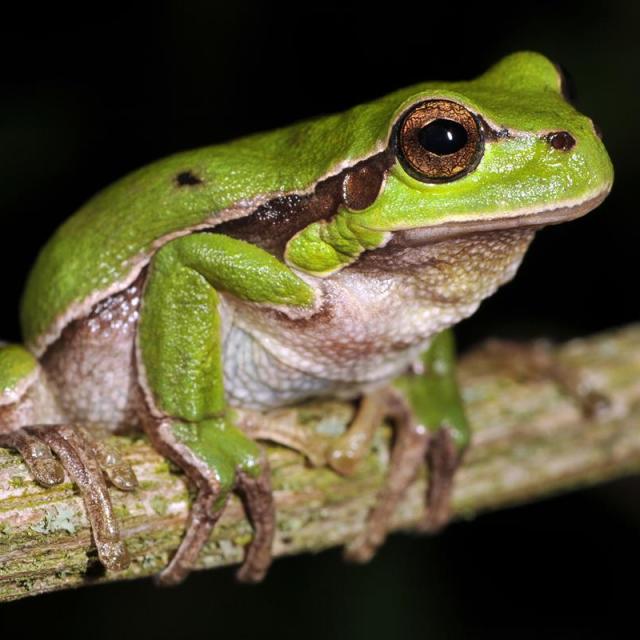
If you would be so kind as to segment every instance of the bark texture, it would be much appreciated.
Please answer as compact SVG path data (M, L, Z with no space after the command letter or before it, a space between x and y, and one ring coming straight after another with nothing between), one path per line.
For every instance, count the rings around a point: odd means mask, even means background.
M455 483L454 506L457 517L469 518L480 512L640 471L640 324L589 338L570 342L557 348L557 356L589 386L608 395L611 407L599 419L585 419L578 406L551 381L515 376L513 370L481 349L472 352L461 364L460 377L475 437ZM0 448L0 601L76 586L152 575L164 566L180 540L190 501L185 479L151 448L145 438L111 437L134 466L142 487L131 495L112 490L112 496L132 558L131 568L119 573L101 574L79 496L69 482L48 490L35 485L18 456ZM390 430L382 424L372 453L355 476L344 479L326 468L314 468L299 454L278 446L268 447L279 516L275 555L315 551L350 541L361 528L383 480L387 462ZM238 562L251 533L239 501L234 498L201 557L198 566L207 568ZM309 430L310 437L330 440L342 431L352 416L352 407L343 403L325 402L271 415L271 419L286 422L294 420ZM424 512L425 474L417 480L395 518L394 528L410 530Z

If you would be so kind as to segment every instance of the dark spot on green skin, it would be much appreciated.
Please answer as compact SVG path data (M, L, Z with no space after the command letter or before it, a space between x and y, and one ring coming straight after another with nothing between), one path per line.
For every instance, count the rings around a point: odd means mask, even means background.
M201 179L191 171L185 171L178 174L175 179L176 183L179 187L190 186L195 186L203 183L203 180Z
M567 151L573 148L576 143L575 139L567 131L557 131L559 132L554 132L547 135L547 139L549 143L554 149L562 151Z
M359 211L367 208L374 203L381 189L385 175L385 171L371 162L365 162L359 164L345 172L342 182L342 201L350 210Z

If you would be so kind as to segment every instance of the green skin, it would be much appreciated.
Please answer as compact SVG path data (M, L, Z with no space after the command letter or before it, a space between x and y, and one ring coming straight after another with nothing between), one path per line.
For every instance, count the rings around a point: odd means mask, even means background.
M243 301L296 308L313 308L316 293L301 275L328 277L357 261L360 255L381 246L395 230L435 228L457 222L491 222L581 203L608 190L614 178L611 163L590 119L577 112L561 95L561 79L555 66L540 54L526 52L509 55L476 80L419 84L339 114L303 122L273 132L257 134L230 143L178 154L136 171L97 195L61 226L42 251L29 278L22 303L21 320L27 350L13 346L0 350L0 388L9 394L38 364L29 354L40 357L72 320L85 316L97 302L127 287L149 265L137 342L144 366L144 386L157 417L173 419L173 434L213 470L224 494L232 489L238 469L255 476L260 471L259 448L234 427L224 396L218 314L218 292L227 292ZM399 162L394 163L375 202L361 212L342 207L332 220L312 223L289 239L282 262L254 245L216 233L196 234L223 221L247 216L260 204L285 193L310 193L318 182L387 148L394 123L413 104L435 97L459 103L497 129L510 131L505 139L487 139L480 164L466 176L444 183L424 183L408 175ZM423 360L430 375L403 379L398 384L414 406L418 420L431 429L451 428L457 447L464 447L470 437L455 380L453 342L449 333L435 340ZM570 152L560 152L550 146L545 134L568 130L577 143ZM188 169L198 182L186 188L176 185L176 175Z
M27 379L37 369L37 361L32 354L19 345L6 345L0 347L0 388L5 393L9 393L17 390L21 383Z

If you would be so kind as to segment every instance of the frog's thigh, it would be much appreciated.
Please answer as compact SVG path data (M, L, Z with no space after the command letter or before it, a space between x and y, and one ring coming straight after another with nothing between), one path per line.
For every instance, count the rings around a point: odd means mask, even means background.
M259 448L230 423L225 406L217 290L224 290L246 300L279 304L307 304L313 299L308 286L272 256L250 244L221 235L204 233L174 240L157 253L151 266L142 305L138 342L147 397L157 420L146 428L156 446L185 470L198 489L186 535L171 563L161 578L165 582L176 582L186 575L224 506L228 492L237 487L243 494L256 532L240 575L243 579L258 580L266 570L273 533L274 513L266 463Z

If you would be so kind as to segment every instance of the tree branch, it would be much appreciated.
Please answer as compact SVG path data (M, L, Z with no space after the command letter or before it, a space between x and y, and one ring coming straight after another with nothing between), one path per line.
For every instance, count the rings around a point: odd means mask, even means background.
M606 416L596 421L586 421L571 400L549 380L515 380L501 364L481 350L468 355L461 364L460 377L475 436L457 480L454 501L457 516L470 517L480 511L522 502L631 473L640 469L640 325L566 344L557 350L558 357L589 384L608 395L612 405ZM170 468L143 438L111 437L135 468L142 485L133 495L112 490L112 497L133 560L128 571L101 575L80 498L69 483L45 490L34 483L17 455L0 449L0 600L9 600L61 588L151 575L162 568L180 540L189 506L185 477ZM353 478L342 478L325 468L311 468L298 453L274 446L269 448L278 513L276 555L315 551L349 541L360 530L383 479L388 453L389 428L381 428L374 451ZM233 499L199 561L199 567L213 567L238 562L251 533L238 500ZM320 437L330 438L341 431L353 415L350 405L326 401L276 415L277 420L295 419ZM411 529L423 512L425 476L416 481L393 522L396 529Z

